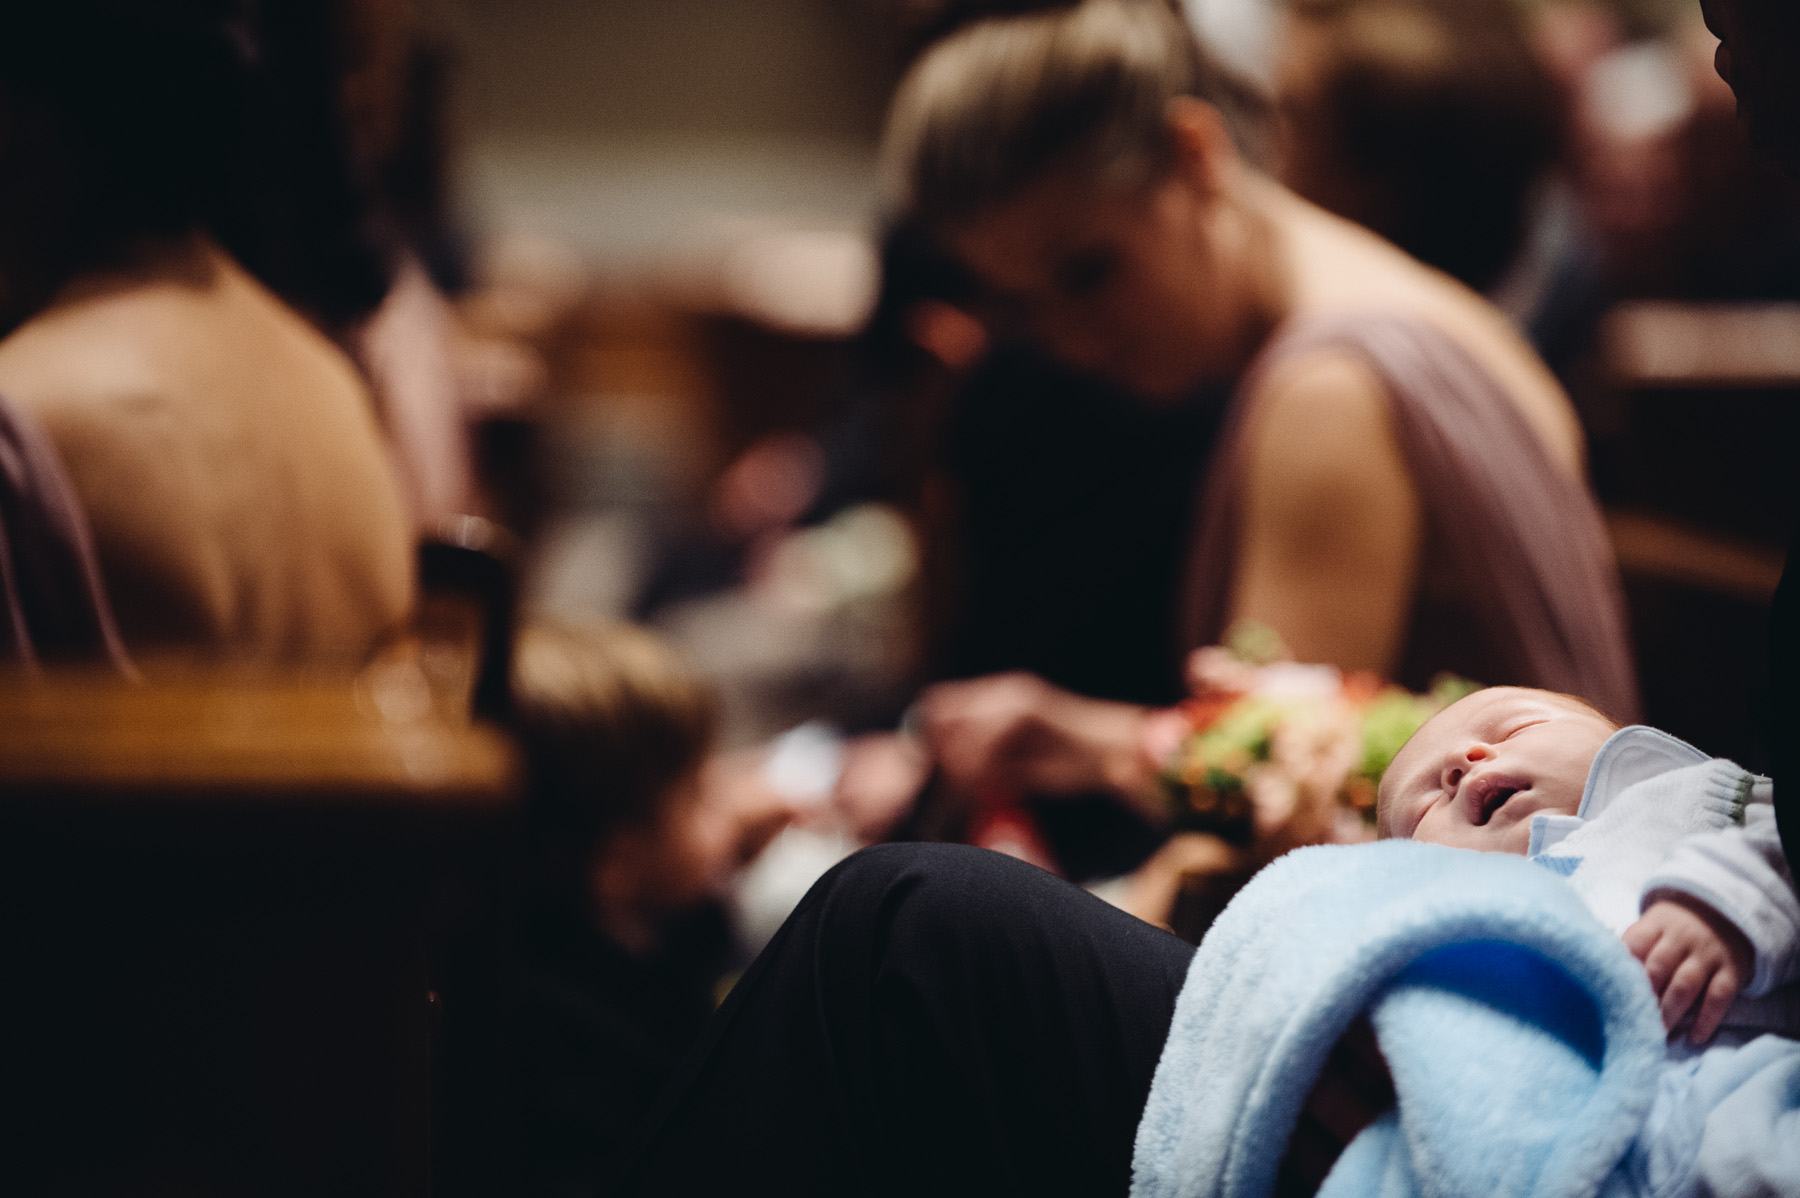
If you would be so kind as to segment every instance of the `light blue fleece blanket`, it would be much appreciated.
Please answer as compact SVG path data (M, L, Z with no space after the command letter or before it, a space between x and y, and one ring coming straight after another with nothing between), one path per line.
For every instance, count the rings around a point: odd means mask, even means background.
M1356 1016L1368 1011L1398 1092L1398 1108L1363 1131L1344 1152L1320 1192L1322 1196L1490 1195L1553 1198L1632 1192L1622 1164L1650 1109L1664 1062L1664 1033L1641 965L1588 913L1564 880L1518 857L1391 840L1372 845L1299 849L1264 869L1221 915L1193 960L1137 1134L1133 1198L1258 1198L1269 1193L1300 1108L1333 1045Z

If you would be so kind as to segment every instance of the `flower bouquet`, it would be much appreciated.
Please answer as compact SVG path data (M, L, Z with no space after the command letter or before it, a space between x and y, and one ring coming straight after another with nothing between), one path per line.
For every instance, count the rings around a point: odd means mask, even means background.
M1383 773L1403 743L1434 713L1477 688L1474 683L1445 674L1422 696L1363 672L1344 674L1334 667L1293 662L1273 631L1256 625L1233 628L1224 645L1197 650L1187 663L1191 698L1173 710L1155 716L1146 731L1145 750L1157 767L1157 778L1178 828L1212 833L1238 845L1256 844L1263 859L1300 844L1365 840L1373 836L1377 788Z

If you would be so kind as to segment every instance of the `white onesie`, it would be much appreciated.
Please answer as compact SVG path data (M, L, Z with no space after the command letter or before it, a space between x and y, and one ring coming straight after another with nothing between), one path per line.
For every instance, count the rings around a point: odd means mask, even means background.
M1703 901L1743 933L1755 952L1754 971L1727 1016L1723 1027L1745 1033L1771 1031L1800 1036L1800 905L1776 829L1771 783L1723 758L1711 758L1683 741L1646 726L1631 726L1612 735L1595 757L1576 816L1543 812L1533 817L1527 857L1566 877L1593 914L1617 935L1631 925L1651 901L1675 891Z

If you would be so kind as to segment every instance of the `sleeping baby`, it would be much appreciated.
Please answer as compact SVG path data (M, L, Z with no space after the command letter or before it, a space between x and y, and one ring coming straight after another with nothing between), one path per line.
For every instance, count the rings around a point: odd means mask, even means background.
M1493 688L1470 695L1430 719L1394 758L1379 791L1378 826L1381 835L1525 856L1567 878L1593 912L1644 965L1667 1027L1700 1046L1723 1027L1735 1040L1769 1032L1800 1035L1800 948L1800 906L1775 827L1770 783L1723 759L1713 759L1665 733L1639 726L1620 728L1581 700L1535 689Z

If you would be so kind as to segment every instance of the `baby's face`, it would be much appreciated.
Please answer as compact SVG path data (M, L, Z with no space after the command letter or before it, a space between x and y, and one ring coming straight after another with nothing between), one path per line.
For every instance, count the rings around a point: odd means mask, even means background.
M1608 721L1552 693L1520 688L1496 688L1480 691L1448 707L1426 723L1395 757L1381 784L1379 799L1383 835L1493 852L1526 853L1531 816L1542 811L1576 814L1594 756L1615 729Z

